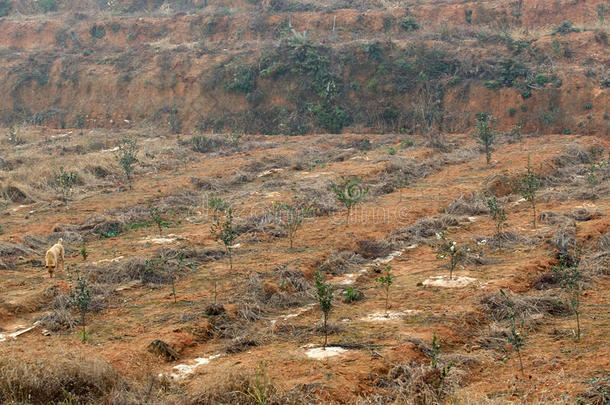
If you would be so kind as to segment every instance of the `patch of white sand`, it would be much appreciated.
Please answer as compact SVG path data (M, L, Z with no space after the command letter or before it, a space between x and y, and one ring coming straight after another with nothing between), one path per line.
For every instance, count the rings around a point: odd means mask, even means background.
M7 340L7 338L11 338L16 339L17 337L34 329L38 326L39 322L37 320L32 326L22 329L16 331L11 333L6 334L0 333L0 342L3 342Z
M268 176L274 173L282 172L284 170L281 168L275 168L267 170L266 170L258 174L257 177L263 177Z
M368 321L379 322L390 321L394 320L403 319L410 315L412 315L421 312L417 310L405 310L403 311L388 311L387 314L384 312L377 312L369 314L362 320Z
M342 276L340 280L336 281L338 285L350 285L354 283L360 276L367 273L369 268L374 266L378 264L386 264L388 263L397 257L401 256L405 249L397 251L392 252L387 256L382 258L378 258L367 264L356 273L347 273ZM411 245L414 246L415 247L418 245Z
M144 243L165 244L169 244L183 238L181 236L173 234L169 234L164 237L153 237L149 236L145 238L146 239L140 241L140 243Z
M119 256L112 259L103 259L96 262L92 262L91 264L95 265L99 264L108 263L112 263L117 262L123 259L125 257L123 256Z
M354 283L359 274L353 273L348 273L344 274L344 279L339 281L338 284L341 285L350 285Z
M340 355L347 352L349 350L339 347L328 346L324 349L320 347L310 349L305 352L306 356L313 359L319 360Z
M296 317L311 309L316 305L314 304L309 304L309 305L302 307L297 310L297 312L281 316L280 318L284 320L290 319L291 318Z
M208 357L200 358L194 358L190 364L178 364L172 368L177 371L168 375L175 380L183 378L193 373L198 367L202 365L207 364L212 360L222 355L217 353L216 355L212 355Z
M424 280L422 284L425 286L439 287L450 288L461 288L466 286L476 281L476 279L474 278L462 276L463 277L454 277L450 280L448 276L442 275L444 276L434 276Z
M375 263L386 264L393 260L393 259L402 255L403 251L404 250L399 250L401 251L396 251L392 252L387 256L383 258L378 258L373 261Z

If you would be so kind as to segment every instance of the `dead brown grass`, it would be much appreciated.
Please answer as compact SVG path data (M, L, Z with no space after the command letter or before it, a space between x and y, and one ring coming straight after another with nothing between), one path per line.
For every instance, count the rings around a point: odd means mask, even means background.
M545 314L557 316L571 314L568 304L555 295L549 294L533 294L531 295L513 295L509 296L514 306L515 316L523 318L530 317L537 314ZM509 319L514 310L507 304L507 300L499 291L481 296L480 302L481 308L488 318L496 321L500 321Z
M23 357L6 353L0 357L0 400L6 404L37 404L60 403L97 403L109 401L114 397L124 396L121 392L129 391L129 385L109 364L103 361L66 352L59 352L52 355L25 360Z

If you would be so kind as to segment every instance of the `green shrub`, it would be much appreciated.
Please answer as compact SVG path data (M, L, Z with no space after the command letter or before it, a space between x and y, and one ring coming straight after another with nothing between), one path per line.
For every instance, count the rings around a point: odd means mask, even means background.
M366 43L361 45L361 49L367 56L369 60L379 62L383 61L383 49L381 43L378 41L371 43Z
M536 197L541 185L542 171L534 171L531 166L530 158L528 155L528 161L525 173L519 175L516 181L516 188L524 199L530 203L533 213L533 225L536 229L537 212L536 214Z
M134 165L138 162L137 157L139 149L136 140L131 138L124 137L121 141L118 146L119 149L115 155L117 161L123 170L126 176L126 177L131 189L131 176L134 170Z
M232 78L224 85L227 91L246 94L250 93L254 90L256 86L256 82L257 72L253 67L249 66L240 66L232 71Z
M168 125L171 132L175 134L179 134L181 132L182 128L182 120L178 114L178 110L174 109L172 109L168 116Z
M81 318L81 323L82 327L81 338L84 343L87 340L87 336L85 319L86 315L89 310L91 302L91 294L87 279L76 272L76 277L77 277L75 285L69 292L69 299L72 306L79 311Z
M57 10L57 5L55 0L38 0L37 4L38 4L39 9L44 13L52 12Z
M74 172L66 172L62 166L59 171L54 173L54 178L52 182L53 187L60 192L62 201L66 204L71 194L72 188L78 183L78 175Z
M85 124L85 120L86 118L84 114L83 113L79 113L75 115L74 127L80 129L84 128Z
M346 218L345 220L346 226L349 222L350 214L355 206L362 201L369 191L369 187L363 187L359 178L355 176L348 177L342 176L342 182L332 186L332 190L339 202L346 207Z
M325 283L325 275L318 271L314 275L314 280L316 288L317 296L323 316L323 321L324 341L323 348L325 349L327 344L328 338L328 330L327 323L328 317L332 308L332 303L334 292L334 286L330 283Z
M297 196L293 196L292 203L283 203L273 202L270 213L274 218L286 232L288 234L290 245L290 250L293 250L293 243L297 232L301 227L304 220L312 211L312 207L311 203L305 201Z
M518 110L514 107L510 107L508 111L510 117L514 117L516 115L517 111Z
M149 215L154 223L156 224L159 232L159 235L162 235L162 232L163 228L167 228L169 227L169 223L163 219L159 210L157 207L153 207L151 201L149 200L147 204Z
M603 23L605 20L605 16L608 10L608 7L605 5L601 3L596 6L596 9L599 21Z
M215 151L222 148L225 143L223 139L215 137L210 137L203 135L199 135L191 138L192 150L196 152L203 153L207 153Z
M106 229L101 231L99 234L101 239L112 238L117 237L122 231L120 225L116 224L111 224L111 225L106 228Z
M210 232L216 241L224 246L226 252L229 258L230 270L232 270L232 251L234 243L238 236L238 231L234 221L234 217L233 208L224 200L218 197L211 197L209 203L209 207L211 211L211 215Z
M363 296L362 292L358 290L351 287L347 287L345 291L343 292L344 302L347 303L352 303L360 300L364 297Z
M471 9L465 9L464 11L466 23L468 24L472 24L472 20L473 10Z
M312 107L312 112L318 119L318 124L329 132L333 134L341 133L342 129L350 123L350 118L346 111L339 106L333 106L326 104L318 104Z
M106 35L106 31L104 27L101 25L93 25L90 29L90 34L92 38L97 39L101 39Z
M550 80L548 77L542 74L537 74L535 78L536 83L541 86L543 86L547 84Z
M0 17L4 17L8 15L12 9L12 5L10 1L6 0L0 0Z
M480 112L476 114L476 130L475 137L477 138L477 142L484 147L485 152L486 156L486 162L489 166L491 160L492 152L492 145L495 141L496 133L491 126L491 122L493 121L493 116L489 113L484 112Z
M388 316L389 304L390 288L394 281L394 277L391 273L392 266L388 265L385 270L385 275L378 276L375 280L379 286L385 293L385 309L386 317Z
M405 17L401 22L401 28L406 31L413 31L417 30L421 27L420 26L416 20L412 17Z
M552 35L560 34L562 36L572 32L580 32L580 29L574 27L572 22L567 20L564 20L560 25L553 28Z
M502 229L506 222L506 215L505 208L499 204L495 196L487 200L487 204L490 210L490 214L492 218L496 223L496 233L500 236Z

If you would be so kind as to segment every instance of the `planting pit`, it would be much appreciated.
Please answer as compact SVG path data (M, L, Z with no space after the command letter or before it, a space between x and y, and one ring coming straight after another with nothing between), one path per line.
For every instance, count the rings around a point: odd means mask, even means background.
M409 316L409 315L413 315L421 312L417 310L405 310L403 311L397 311L379 312L375 312L367 315L366 317L362 318L365 321L376 322L380 322L393 321L403 319Z
M455 288L463 288L478 280L474 278L462 276L463 277L455 277L451 279L447 276L434 276L428 278L421 283L425 286L432 287Z
M348 350L340 347L331 346L327 346L324 350L322 347L317 347L311 348L305 352L306 356L313 359L320 360L341 355L349 351Z
M173 369L177 371L174 373L170 373L168 376L174 380L177 380L185 377L191 374L193 374L196 369L197 368L202 365L207 364L212 360L222 355L217 353L216 355L212 355L208 357L200 358L195 358L191 364L180 364L173 367Z

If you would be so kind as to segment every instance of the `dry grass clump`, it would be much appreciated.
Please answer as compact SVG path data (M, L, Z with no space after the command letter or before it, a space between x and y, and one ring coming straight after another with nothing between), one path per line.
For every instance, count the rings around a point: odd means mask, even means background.
M514 310L515 316L524 318L539 314L547 314L557 316L570 314L571 312L569 305L556 296L548 294L528 295L518 295L510 296L510 299L514 305L514 309L509 306L505 297L499 292L495 292L481 296L480 303L481 308L487 317L496 321L500 321L509 319Z
M485 214L489 214L489 208L487 204L486 199L482 194L472 194L469 196L462 195L452 201L445 209L445 213L451 215L469 215L471 216Z
M429 159L422 162L412 159L408 159L394 156L390 158L389 162L378 177L373 182L373 191L375 195L381 195L388 194L395 191L396 189L405 187L410 182L426 177L431 174L440 170L441 165L437 157Z
M542 182L542 186L554 186L565 185L580 186L575 190L571 190L570 195L571 199L596 199L600 195L606 195L608 188L608 184L598 184L593 191L590 184L586 184L590 180L591 170L597 159L603 153L603 149L598 149L592 148L588 150L579 145L568 145L562 155L553 158L554 169L543 175ZM603 182L605 183L610 174L610 165L599 165L595 172L595 177L596 183Z
M31 195L35 194L27 185L13 182L11 181L4 181L0 186L0 195L3 200L19 204L29 204L33 203L35 199Z
M602 250L601 252L597 252L585 255L581 259L579 264L579 268L584 277L588 279L592 279L609 274L610 270L610 250Z
M322 263L321 268L324 271L330 274L337 275L351 272L363 265L366 261L361 255L353 251L347 250L336 252L332 252L326 260Z
M158 256L148 260L141 258L131 258L115 263L110 263L102 265L89 266L89 278L96 283L111 284L123 283L138 280L143 283L158 284L165 284L171 282L172 275L177 275L177 265L174 261L162 256ZM180 270L184 272L189 270L188 266L183 265Z
M577 247L575 233L575 227L571 226L562 226L554 232L550 242L553 246L557 248L560 253L565 253L569 252L573 250Z
M462 222L462 218L446 214L442 214L434 217L426 217L419 220L414 224L410 226L404 227L394 230L391 234L391 240L395 243L399 242L404 243L415 243L426 242L430 237L435 237L436 233L443 231L452 226L457 226Z
M306 279L302 272L302 271L293 269L290 265L285 264L279 266L274 269L274 273L280 277L281 282L280 282L287 291L306 292L311 290L312 286L310 282Z
M424 405L439 404L444 402L460 384L464 377L464 372L456 366L452 367L446 377L442 379L442 368L447 366L449 362L439 358L439 368L432 368L429 364L416 361L398 364L392 367L385 378L380 378L379 385L384 393L378 393L359 399L357 404L361 405L370 404L403 404Z
M537 242L533 239L524 237L520 235L514 231L507 231L499 234L495 234L491 237L487 239L486 245L494 249L506 249L511 248L519 244L534 244Z
M273 293L268 289L266 289L261 278L257 275L252 275L240 286L235 287L232 291L240 291L238 306L238 316L244 320L250 322L260 319L267 311L266 304Z
M35 251L42 254L50 247L56 243L60 237L63 239L63 243L66 249L66 252L71 253L72 251L71 247L77 246L81 246L84 240L82 236L79 232L71 231L62 231L60 232L54 232L50 234L42 235L26 235L23 240L26 245Z
M340 209L334 196L331 190L331 182L328 180L318 180L308 185L302 186L298 186L297 190L295 194L298 195L308 196L311 206L312 212L317 216L327 216L339 210Z
M539 213L539 218L540 222L545 223L550 225L573 226L574 222L572 218L562 213L553 212L549 211Z
M246 280L234 286L233 291L240 292L237 296L238 316L243 319L249 322L256 321L266 314L272 312L277 309L282 309L294 307L303 306L313 301L313 292L312 287L301 273L287 268L279 271L280 275L280 279L277 283L271 280L265 275L265 279L259 275L252 275Z
M600 216L600 211L596 208L591 208L582 206L584 207L579 207L575 209L570 213L570 217L578 221L588 221L596 218Z
M248 218L238 220L237 229L239 234L265 234L277 238L286 237L286 231L281 226L277 217L269 213L250 215Z
M559 276L556 272L550 271L539 275L532 283L532 287L538 290L543 290L557 287L560 281Z
M501 350L505 348L508 342L507 338L510 336L510 330L507 326L502 324L498 322L491 322L487 327L482 330L480 334L476 339L476 343L483 348L493 350Z
M44 314L38 319L45 328L54 332L62 330L71 329L75 327L78 322L72 313L72 305L70 304L68 295L63 293L56 287L50 287L45 292L45 296L51 300L50 307L51 307L51 311Z
M151 205L157 209L162 214L190 211L193 207L200 206L203 202L201 195L193 190L187 190L175 194L166 196L156 201L151 201ZM137 222L150 221L150 214L148 204L138 204L136 205L128 206L106 211L105 215L116 220L120 224L129 224ZM104 216L98 214L91 217L91 220L97 219L102 219Z
M286 391L272 380L261 366L257 372L250 372L240 371L229 374L211 376L203 381L193 394L185 401L185 405L257 405L261 404L272 405L307 405L318 403L312 395L299 387Z
M598 249L604 251L609 251L610 249L610 233L605 233L605 234L601 236L598 240Z
M356 251L358 254L366 259L374 259L382 257L386 257L392 251L393 247L390 243L385 240L380 240L364 239L357 241L357 247Z
M256 339L249 335L243 335L232 339L230 343L224 347L224 352L230 354L234 354L243 352L260 345L260 342Z
M4 258L8 258L25 257L35 254L35 251L21 243L15 243L0 241L0 257Z
M204 177L191 177L189 180L193 186L199 190L217 192L223 192L228 190L233 187L248 183L252 181L256 178L255 174L251 172L243 172L240 170L234 170L232 174L228 176L220 178Z
M187 246L176 247L170 246L166 246L159 249L157 253L158 257L161 257L167 260L171 264L176 264L181 253L183 255L184 265L196 265L221 259L225 257L226 251L214 248L202 248Z
M585 148L580 145L574 144L569 144L571 145L566 145L563 154L552 159L555 166L560 168L577 165L590 163L592 161L592 157L590 153Z
M448 141L447 137L443 134L439 132L435 131L430 131L424 134L424 139L427 146L435 150L442 152L448 152L452 150L455 145Z
M225 191L225 186L222 181L222 180L214 178L204 177L191 177L189 180L191 184L193 184L196 188L200 190L218 192Z
M7 404L11 403L34 404L65 403L114 403L113 398L120 399L129 388L127 382L106 362L92 358L78 355L69 352L55 353L51 356L46 355L25 359L20 355L6 353L0 357L0 402ZM122 403L136 403L131 401Z
M587 382L589 388L577 398L577 403L583 403L591 405L606 405L610 403L610 375L606 375L606 376L595 378Z
M283 168L290 167L293 163L289 157L277 154L272 154L274 155L263 156L260 160L256 160L243 165L240 169L241 169L245 172L252 173L262 172L266 170Z
M217 136L198 135L192 137L189 141L185 141L184 144L190 144L193 151L201 153L206 153L215 152L224 149L226 146L226 140L222 138Z

